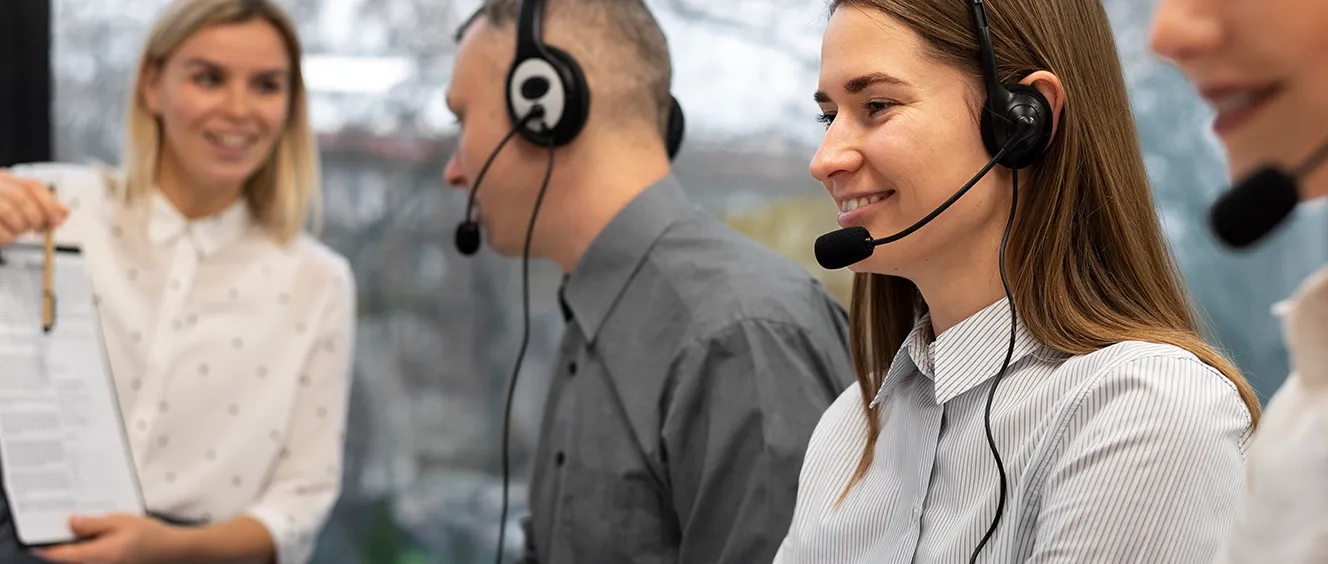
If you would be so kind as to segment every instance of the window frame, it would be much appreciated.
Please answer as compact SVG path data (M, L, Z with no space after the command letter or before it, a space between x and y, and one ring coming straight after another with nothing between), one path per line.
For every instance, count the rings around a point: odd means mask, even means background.
M53 102L52 33L52 0L2 0L0 4L0 168L20 163L50 161L53 153L53 128L51 107Z

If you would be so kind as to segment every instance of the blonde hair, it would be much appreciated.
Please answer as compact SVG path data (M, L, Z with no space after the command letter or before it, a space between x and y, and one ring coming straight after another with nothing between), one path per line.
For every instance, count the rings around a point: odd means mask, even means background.
M1255 424L1261 411L1256 394L1237 368L1202 338L1179 275L1167 249L1153 202L1112 31L1100 0L1003 0L986 5L992 28L1006 31L993 35L997 72L1003 84L1013 83L1037 70L1048 70L1062 79L1066 93L1065 108L1051 146L1042 161L1029 169L1027 184L1021 183L1020 202L1005 257L1019 318L1038 341L1059 352L1081 356L1123 341L1143 341L1173 345L1186 350L1223 374L1235 387ZM906 279L876 274L856 274L850 316L851 349L868 427L867 440L857 468L844 493L862 478L871 464L880 428L877 408L870 405L890 365L925 305L916 286ZM922 38L928 55L979 80L978 47L967 3L926 0L832 0L832 10L846 6L880 11L902 22Z
M269 0L176 0L160 16L146 39L137 69L129 104L123 157L123 187L118 191L122 205L145 197L155 185L162 143L160 122L146 107L142 88L150 70L159 71L186 40L206 27L260 20L273 26L280 34L289 56L289 105L286 125L269 158L246 182L243 190L251 211L259 223L281 244L289 242L312 220L316 231L321 221L321 201L317 145L310 126L301 63L301 46L295 27L286 13Z

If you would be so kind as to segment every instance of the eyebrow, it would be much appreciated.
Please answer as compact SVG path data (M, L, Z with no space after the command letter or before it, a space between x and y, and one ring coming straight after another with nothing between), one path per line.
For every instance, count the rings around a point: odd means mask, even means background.
M875 72L855 77L846 81L843 88L849 94L858 94L870 86L883 83L897 86L908 87L912 84L902 79L885 73ZM817 103L830 103L829 95L822 91L818 91L814 94L814 98Z
M196 57L185 61L185 66L201 66L211 68L223 68L223 65L217 63L203 58ZM285 66L261 70L257 74L265 76L269 75L286 76L291 72Z

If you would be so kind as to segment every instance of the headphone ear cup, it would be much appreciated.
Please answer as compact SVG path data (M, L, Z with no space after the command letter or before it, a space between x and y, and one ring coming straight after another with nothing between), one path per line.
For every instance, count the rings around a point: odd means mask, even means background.
M1018 125L1022 121L1031 121L1033 128L1030 136L1016 143L1001 160L1000 164L1013 170L1025 168L1037 162L1046 152L1052 133L1054 117L1049 102L1037 89L1028 85L1015 84L1003 86L1008 93L1003 107L987 109L996 111L1000 117L993 117L990 112L984 113L982 126L984 141L993 155L1021 130Z
M551 131L553 145L560 146L568 144L582 131L588 119L590 102L590 92L584 72L574 58L564 51L546 44L542 46L550 63L558 73L564 88L564 106L562 115ZM523 133L529 130L523 129Z
M669 159L672 160L676 157L685 135L685 116L680 104L676 98L670 95L671 103L668 119L666 137L666 146Z

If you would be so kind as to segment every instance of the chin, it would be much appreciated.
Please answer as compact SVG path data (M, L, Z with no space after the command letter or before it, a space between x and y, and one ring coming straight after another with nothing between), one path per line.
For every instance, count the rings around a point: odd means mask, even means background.
M523 250L524 240L509 240L509 238L498 236L486 228L482 227L482 232L487 239L489 248L496 254L509 258L520 258Z
M521 259L523 249L519 246L503 245L499 245L491 245L490 248L494 253L506 258L513 259Z
M201 171L200 177L206 182L213 185L241 185L247 182L260 168L260 164L243 163L245 164L215 164L205 166Z
M1302 201L1314 200L1322 198L1328 197L1328 176L1322 173L1318 176L1311 176L1306 182L1302 183L1300 197Z
M866 260L862 262L856 263L847 267L847 270L855 274L871 274L876 273L865 264Z
M874 274L894 276L900 275L897 263L884 253L885 249L882 247L878 247L875 253L866 259L852 265L848 269L856 274Z
M1247 161L1249 159L1242 159L1235 156L1228 151L1228 172L1230 179L1233 183L1241 181L1257 171L1259 167Z

